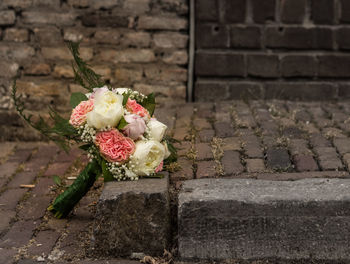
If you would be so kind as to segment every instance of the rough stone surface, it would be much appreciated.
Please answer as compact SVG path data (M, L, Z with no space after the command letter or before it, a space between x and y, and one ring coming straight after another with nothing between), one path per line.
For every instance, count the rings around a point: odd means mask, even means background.
M98 203L95 219L93 243L94 252L98 255L111 256L129 256L133 253L138 252L153 255L161 254L164 249L168 247L170 231L169 213L168 180L167 176L162 179L144 179L134 182L111 182L106 184Z
M267 258L298 259L309 258L311 254L314 259L345 260L350 258L350 253L347 246L350 238L348 234L350 212L348 208L350 197L348 190L350 186L350 180L334 179L308 179L291 182L284 182L253 180L219 179L202 179L185 182L179 195L179 253L181 258L186 259L256 259Z

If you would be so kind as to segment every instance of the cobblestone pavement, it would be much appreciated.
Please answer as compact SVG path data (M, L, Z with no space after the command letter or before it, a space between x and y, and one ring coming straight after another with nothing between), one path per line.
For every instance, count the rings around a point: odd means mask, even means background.
M240 101L229 102L188 104L180 106L168 106L158 110L157 117L167 123L173 136L181 142L175 144L179 150L178 164L169 168L175 170L170 175L173 190L179 190L183 181L196 178L213 177L252 178L275 180L294 180L313 177L333 177L348 178L350 163L350 102L326 103L300 103L281 101L254 101L247 103ZM45 210L62 188L53 183L53 176L58 175L62 180L63 185L70 184L87 160L78 149L74 149L67 155L52 144L42 143L2 142L0 148L0 263L64 263L68 262L81 263L138 263L137 261L119 260L94 260L89 249L95 205L103 184L101 180L97 181L91 191L82 200L68 219L58 220ZM24 187L20 185L33 185L32 188Z

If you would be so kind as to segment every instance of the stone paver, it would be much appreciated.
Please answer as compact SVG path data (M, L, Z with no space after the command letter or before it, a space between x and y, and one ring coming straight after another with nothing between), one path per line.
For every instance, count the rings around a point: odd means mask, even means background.
M350 178L350 133L349 121L350 111L349 102L327 103L292 102L271 100L266 102L262 101L253 101L248 104L240 101L231 101L216 103L197 103L180 106L167 106L166 112L159 111L159 119L169 124L169 133L181 142L175 144L179 149L179 159L175 171L169 174L170 187L178 190L184 181L203 178L238 178L280 181L293 181L308 178ZM68 219L56 220L45 210L61 189L54 184L52 176L57 175L64 180L69 176L76 176L86 159L81 157L79 148L73 148L69 155L61 151L54 145L36 142L1 142L0 150L0 263L14 263L11 259L17 259L25 263L36 263L39 256L43 257L45 261L60 256L62 263L73 261L84 263L105 263L91 259L89 248L95 208L103 183L97 182L95 187L80 203ZM20 188L20 184L35 184L34 189ZM109 263L124 263L111 259ZM71 169L74 164L79 169Z

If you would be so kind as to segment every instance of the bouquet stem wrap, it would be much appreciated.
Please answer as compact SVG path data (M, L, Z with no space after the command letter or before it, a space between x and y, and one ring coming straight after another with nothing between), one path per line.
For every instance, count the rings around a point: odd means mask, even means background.
M55 217L59 218L66 217L77 203L81 200L93 185L97 178L101 173L101 169L98 162L95 158L93 161L89 163L79 175L72 185L71 185L61 194L56 198L52 205L49 206L48 210L54 213Z

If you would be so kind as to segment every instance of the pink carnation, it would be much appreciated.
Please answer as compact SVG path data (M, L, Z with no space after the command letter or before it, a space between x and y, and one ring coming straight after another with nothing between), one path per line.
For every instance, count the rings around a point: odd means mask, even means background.
M84 101L80 102L80 104L73 109L69 122L69 123L75 127L79 127L81 125L86 121L86 114L93 110L94 106L93 100L87 100L89 101Z
M163 163L165 162L162 161L155 170L155 173L157 173L161 171L162 171L163 167Z
M135 144L130 138L126 137L121 133L115 129L114 130L98 132L96 135L96 139L95 143L99 148L101 155L105 157L109 162L123 162L129 159L130 155L134 153L135 149Z
M146 109L136 102L136 100L128 99L126 106L126 109L130 112L134 114L137 114L142 117L150 117L150 115L148 111Z

